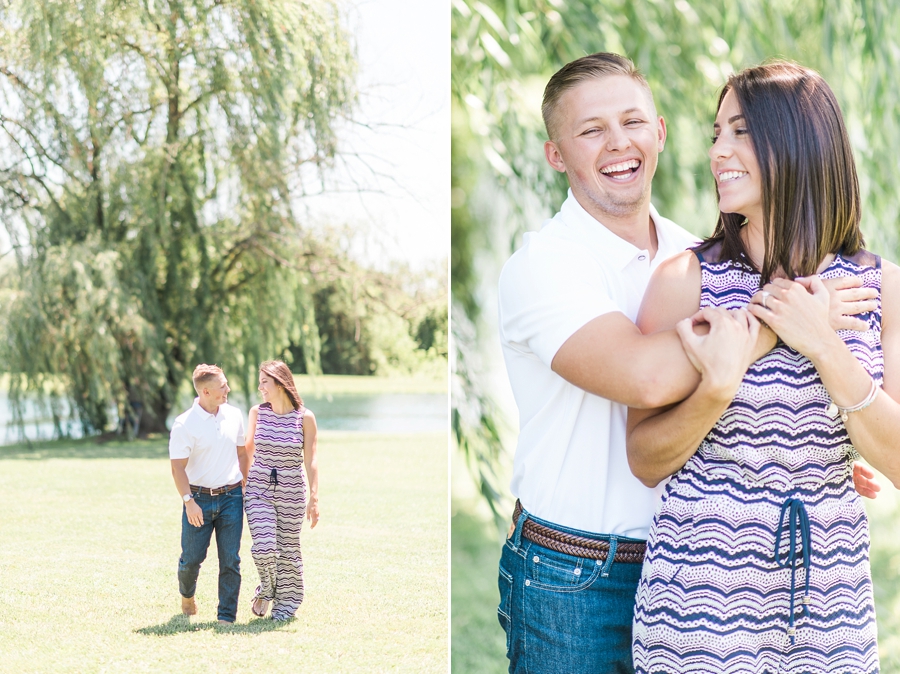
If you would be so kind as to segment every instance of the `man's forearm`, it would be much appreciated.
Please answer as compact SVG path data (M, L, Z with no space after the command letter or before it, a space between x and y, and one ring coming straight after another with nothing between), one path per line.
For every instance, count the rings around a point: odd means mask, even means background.
M172 472L174 481L179 494L181 496L190 492L190 484L184 466L178 466L172 465Z
M598 396L636 408L657 408L685 399L696 388L700 377L684 352L678 335L672 330L645 335L621 313L599 316L570 337L558 351L552 362L552 370L574 385Z
M250 454L247 450L246 446L237 446L237 452L240 471L245 482L249 474L249 471L251 460Z
M730 404L732 398L721 393L712 391L701 382L700 386L684 401L659 414L644 419L629 429L627 440L628 461L633 474L645 485L653 487L682 468Z

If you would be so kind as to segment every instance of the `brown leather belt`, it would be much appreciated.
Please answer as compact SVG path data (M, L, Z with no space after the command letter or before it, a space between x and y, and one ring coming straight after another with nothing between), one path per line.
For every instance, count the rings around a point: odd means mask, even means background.
M205 494L214 496L224 494L237 487L241 486L243 482L239 481L236 483L218 488L209 488L190 485L191 492Z
M522 535L525 539L549 549L569 555L590 559L605 561L609 555L610 542L588 538L557 530L538 523L528 517L522 527ZM618 541L613 562L636 563L643 563L646 547L646 542L632 542ZM523 509L517 499L513 515L513 524L516 524Z

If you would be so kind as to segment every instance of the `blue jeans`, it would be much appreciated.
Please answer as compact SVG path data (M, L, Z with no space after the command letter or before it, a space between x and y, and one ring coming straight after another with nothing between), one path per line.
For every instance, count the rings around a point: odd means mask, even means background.
M184 598L194 597L201 563L205 560L213 531L215 531L219 566L218 591L218 619L230 622L235 622L241 581L239 552L243 523L243 489L239 486L224 494L212 496L194 491L194 499L203 512L203 524L196 528L188 522L186 510L183 510L181 543L182 551L178 566L179 591Z
M642 563L613 562L613 554L604 561L581 558L553 551L522 538L521 531L526 518L557 529L600 540L638 542L636 539L599 535L563 527L541 520L523 511L512 536L504 544L499 569L500 604L498 608L498 618L507 635L507 653L510 674L595 674L633 673L631 649L634 604Z

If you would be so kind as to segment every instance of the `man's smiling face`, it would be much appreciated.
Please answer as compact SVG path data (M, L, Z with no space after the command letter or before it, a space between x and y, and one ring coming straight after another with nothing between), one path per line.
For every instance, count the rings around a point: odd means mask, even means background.
M220 375L215 379L211 380L204 388L208 391L209 403L216 406L227 403L227 398L228 394L231 390L224 375Z
M587 211L601 222L635 215L649 202L652 181L665 140L666 132L664 121L657 116L649 93L644 86L629 76L615 75L597 79L590 79L566 91L560 98L554 117L555 138L544 145L548 161L555 169L566 172L574 196Z

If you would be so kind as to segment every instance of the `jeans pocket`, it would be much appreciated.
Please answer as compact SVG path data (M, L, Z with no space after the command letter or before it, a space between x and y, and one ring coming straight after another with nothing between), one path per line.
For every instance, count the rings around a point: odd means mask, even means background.
M531 585L543 589L561 591L577 591L591 584L600 571L600 566L593 561L561 554L557 555L532 548L526 563L529 569L528 576L531 580Z
M500 597L500 601L497 610L499 623L506 633L506 647L507 655L509 654L511 641L511 601L513 581L513 576L503 567L502 560L499 569L498 584Z

